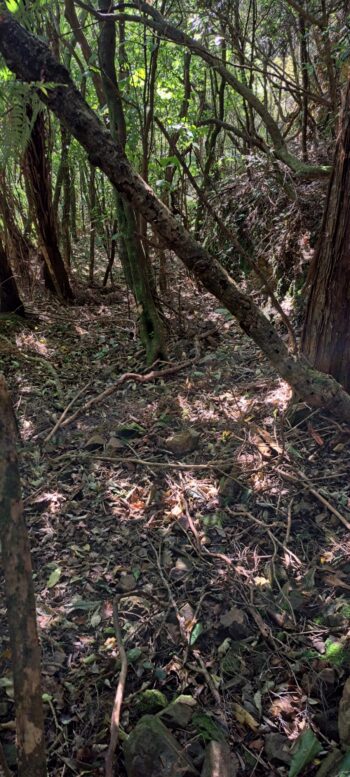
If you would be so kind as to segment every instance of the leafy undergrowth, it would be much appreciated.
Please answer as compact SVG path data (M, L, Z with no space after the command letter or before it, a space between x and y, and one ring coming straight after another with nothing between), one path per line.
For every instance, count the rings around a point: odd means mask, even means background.
M233 773L240 775L317 775L339 747L338 718L339 703L350 668L349 622L350 606L350 570L349 429L302 405L288 411L290 392L232 320L185 278L181 314L174 322L183 334L169 343L171 365L193 358L195 362L171 375L142 384L132 379L44 441L65 407L82 390L68 416L127 372L147 373L135 334L135 317L122 290L113 298L96 298L92 304L64 310L35 305L38 318L26 325L4 323L0 344L3 366L13 393L22 438L21 465L27 522L30 530L43 666L49 777L103 774L103 761L109 737L109 722L121 663L113 622L113 601L117 593L120 621L129 664L121 722L121 740L145 712L153 713L183 693L194 700L187 722L174 733L199 769L206 741L225 738L231 745ZM13 764L13 702L4 603L1 610L0 732L6 754ZM118 774L125 775L122 747L118 749Z

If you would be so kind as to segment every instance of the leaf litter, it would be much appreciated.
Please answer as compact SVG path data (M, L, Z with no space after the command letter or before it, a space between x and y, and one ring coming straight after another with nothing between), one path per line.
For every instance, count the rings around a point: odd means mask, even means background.
M1 357L15 398L22 440L21 459L23 489L33 557L39 631L43 654L43 678L49 775L103 774L114 695L122 663L113 618L113 603L118 595L120 622L128 669L121 713L117 761L120 775L126 775L122 744L143 715L162 714L182 750L200 772L208 742L228 743L236 775L317 776L348 773L350 644L349 639L350 506L349 457L350 429L303 405L288 410L289 388L274 375L262 356L232 322L186 279L181 339L172 338L170 365L156 365L156 371L186 362L185 368L148 382L122 381L113 393L49 435L75 396L74 413L126 373L147 375L137 343L129 334L136 329L123 295L107 307L102 299L89 307L70 309L63 315L42 305L35 325L27 332L8 329L5 339L16 347L13 358L6 348ZM1 598L0 730L6 756L13 765L13 693L4 602ZM29 358L18 359L18 351Z

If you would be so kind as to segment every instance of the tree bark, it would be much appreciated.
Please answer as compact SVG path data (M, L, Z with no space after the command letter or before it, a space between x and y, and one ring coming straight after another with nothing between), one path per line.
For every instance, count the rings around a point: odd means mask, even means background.
M308 301L302 341L303 352L314 366L336 378L346 389L350 391L350 222L349 214L350 194L350 80L344 98L340 130L336 146L334 165L330 183L319 243L315 253L309 276L311 284Z
M5 241L5 251L9 258L9 264L13 266L19 279L19 285L23 293L28 294L32 284L31 260L34 254L33 247L28 240L22 233L17 225L15 218L15 204L9 187L6 178L4 170L0 170L0 212L3 218Z
M198 244L136 173L132 168L119 143L114 140L75 87L66 69L54 59L47 46L28 33L5 9L0 16L0 50L8 66L21 80L35 82L44 79L57 86L48 88L46 96L41 92L42 98L86 150L91 163L99 167L118 190L144 217L162 237L170 249L174 250L186 266L217 299L236 317L242 328L258 345L279 373L295 390L300 397L314 407L327 407L336 415L350 422L350 396L335 380L313 369L302 359L297 359L291 355L274 327L249 296L241 291L219 262Z
M35 120L25 155L25 164L28 175L29 188L35 214L37 228L40 241L40 248L44 258L44 279L47 287L63 301L72 301L74 297L67 272L59 249L55 216L53 207L49 171L45 146L45 129L43 112L40 112Z
M40 650L37 632L35 602L30 551L27 531L24 519L17 456L16 451L17 427L13 409L4 378L0 374L0 535L5 586L13 674L16 715L16 737L18 761L18 777L46 777L46 766L41 681Z
M116 208L120 238L121 258L126 279L130 286L139 310L139 319L140 337L146 351L147 364L151 364L158 359L166 358L165 334L163 325L153 291L150 263L145 253L138 227L135 211L129 202L116 190ZM116 40L115 25L113 21L101 22L101 28L99 44L99 59L101 67L101 76L110 119L110 129L112 137L119 142L124 153L126 138L126 126L123 106L115 69ZM100 8L106 12L109 7L109 0L99 0ZM143 218L141 222L147 223Z
M0 313L15 313L20 316L25 317L25 312L24 307L20 297L15 278L14 277L4 248L0 242Z

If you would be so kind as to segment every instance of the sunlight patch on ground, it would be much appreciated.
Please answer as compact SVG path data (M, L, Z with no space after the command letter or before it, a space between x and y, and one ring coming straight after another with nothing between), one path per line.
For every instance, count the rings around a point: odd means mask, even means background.
M281 380L277 384L271 391L266 394L265 399L266 404L270 404L273 405L281 410L286 410L290 401L292 397L293 391L291 387L285 381Z
M17 346L19 350L25 350L33 351L39 355L47 358L53 354L53 350L48 348L48 343L46 337L41 336L37 336L32 332L22 332L16 336L15 341Z

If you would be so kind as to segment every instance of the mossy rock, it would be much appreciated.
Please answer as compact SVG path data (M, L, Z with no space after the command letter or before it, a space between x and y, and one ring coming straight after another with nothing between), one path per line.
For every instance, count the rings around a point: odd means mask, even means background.
M156 689L146 689L138 694L135 704L137 712L143 715L147 714L156 713L167 707L168 701L164 693Z
M132 731L124 745L125 763L128 777L191 777L198 774L193 764L175 738L157 716L145 715Z

